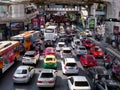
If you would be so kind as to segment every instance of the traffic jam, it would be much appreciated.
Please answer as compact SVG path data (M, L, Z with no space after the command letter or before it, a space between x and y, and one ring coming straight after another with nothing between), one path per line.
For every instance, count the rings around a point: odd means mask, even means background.
M120 78L120 61L113 55L108 51L107 52L106 47L99 45L98 44L93 35L94 33L90 30L83 30L77 27L74 23L72 26L70 22L62 23L59 25L54 22L47 22L45 25L45 29L43 26L42 31L34 31L36 30L27 31L21 34L17 35L11 37L11 42L10 41L2 42L0 44L0 63L1 71L0 69L1 77L1 78L6 77L5 75L7 71L11 70L12 66L19 62L19 66L17 66L11 76L13 87L17 85L20 88L14 90L28 90L28 89L24 89L22 86L27 84L26 88L30 83L34 81L34 86L40 89L31 89L29 88L29 90L37 90L41 89L46 90L120 90L120 86L119 82ZM11 43L16 42L16 45ZM60 78L63 78L60 82Z

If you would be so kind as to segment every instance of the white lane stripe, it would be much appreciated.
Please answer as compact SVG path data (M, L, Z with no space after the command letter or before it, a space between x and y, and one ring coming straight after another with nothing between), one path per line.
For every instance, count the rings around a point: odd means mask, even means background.
M107 48L106 47L107 50L119 58L120 58L120 53L117 53L112 50L113 49Z

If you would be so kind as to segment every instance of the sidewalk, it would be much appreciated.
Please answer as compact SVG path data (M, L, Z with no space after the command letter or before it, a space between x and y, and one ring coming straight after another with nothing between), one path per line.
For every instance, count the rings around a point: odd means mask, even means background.
M89 38L96 43L98 45L105 49L105 51L107 51L111 53L113 55L120 59L120 51L119 51L111 46L111 45L107 43L103 40L102 41L98 41L93 38Z

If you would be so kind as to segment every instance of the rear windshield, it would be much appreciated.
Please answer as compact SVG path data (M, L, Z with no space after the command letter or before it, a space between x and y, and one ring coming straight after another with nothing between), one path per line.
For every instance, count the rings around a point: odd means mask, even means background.
M88 82L81 81L83 82L76 81L75 84L75 86L89 86L88 83Z
M47 50L47 52L55 52L55 50L54 49L51 49Z
M94 60L94 58L92 57L87 57L87 60Z
M72 66L72 67L76 66L76 63L67 63L66 66Z
M80 43L80 41L76 41L75 44L79 45Z
M63 44L59 44L59 47L63 47L65 45Z
M79 47L80 50L85 50L87 49L83 48Z
M42 73L41 78L49 78L53 77L53 74L51 73Z
M28 57L34 57L34 55L32 54L26 54L23 56Z
M56 59L54 58L46 58L46 61L54 61Z
M71 53L71 50L63 50L63 53Z
M47 29L46 28L45 33L53 33L54 31L54 29Z
M16 69L16 74L27 74L27 70L25 69L18 69L17 71Z

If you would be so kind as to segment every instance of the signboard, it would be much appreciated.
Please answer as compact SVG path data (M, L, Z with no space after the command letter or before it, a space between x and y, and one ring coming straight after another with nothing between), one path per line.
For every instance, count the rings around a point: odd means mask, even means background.
M10 26L11 30L24 30L24 22L10 22Z
M40 22L39 18L34 18L31 20L32 24L32 29L39 30L40 28Z
M118 35L119 33L119 26L114 26L113 29L113 34Z
M96 19L95 17L89 17L88 20L88 28L92 29L96 28L96 22L97 24Z

